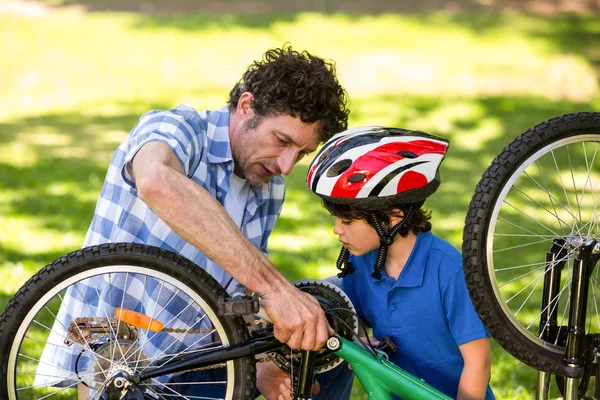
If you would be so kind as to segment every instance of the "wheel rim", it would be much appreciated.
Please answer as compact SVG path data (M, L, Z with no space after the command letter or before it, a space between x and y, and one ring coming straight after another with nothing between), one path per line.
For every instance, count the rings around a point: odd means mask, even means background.
M600 160L599 147L600 135L595 134L571 136L547 145L527 158L508 179L494 204L485 242L487 267L490 280L496 300L511 323L524 337L547 350L562 354L565 348L556 343L550 343L540 339L545 327L540 331L539 327L542 311L541 303L546 261L546 252L550 250L553 238L561 237L567 239L564 246L566 263L561 277L559 294L550 301L551 310L557 310L557 322L559 326L567 325L572 263L578 252L577 248L586 239L599 239L598 220L598 196L600 192ZM599 271L597 266L593 274L588 299L588 318L585 331L600 333L600 303L595 296L600 298Z
M165 318L168 313L165 309L171 302L185 300L190 304L182 313L192 313L197 316L198 309L203 310L204 316L196 318L191 325L183 326L172 317L170 327L182 328L183 332L176 333L169 345L173 349L176 342L191 343L184 351L198 350L217 345L226 347L230 344L226 332L215 314L205 301L188 286L176 279L163 273L149 268L127 265L113 265L79 273L65 280L53 287L35 303L19 327L11 346L7 372L9 399L23 398L48 398L53 399L76 398L69 391L77 395L72 385L67 389L56 389L48 390L42 387L59 379L64 380L64 373L53 375L41 374L37 366L33 371L31 363L40 362L41 348L55 345L43 341L44 333L47 341L50 330L58 331L66 326L59 323L53 326L43 322L47 315L56 316L57 298L61 303L68 288L76 287L89 278L97 279L110 277L108 281L116 282L124 279L125 285L143 282L142 292L147 293L150 285L158 290L158 299L154 304L155 319ZM152 361L169 359L183 351L156 353L152 356L145 355L155 342L160 342L162 334L164 342L169 343L165 332L158 333L140 330L142 334L134 341L130 339L125 347L122 339L113 340L112 349L102 357L90 358L90 364L94 365L95 370L79 371L79 376L71 372L70 377L74 379L85 377L88 383L93 382L96 388L102 388L101 379L119 370L132 369L132 364L137 368L136 372L153 367ZM232 399L234 386L234 362L229 360L226 364L226 399ZM165 390L165 394L177 395L177 384L159 385L155 380L153 385L146 385L143 389ZM211 325L212 333L203 333L191 339L189 329ZM90 354L93 346L91 340L87 341L81 346L74 344ZM37 384L34 378L36 374L45 381L44 385ZM102 312L101 316L95 315L91 317L105 318L109 316L107 312ZM42 371L48 371L47 364L42 364ZM117 329L111 328L109 334L115 334ZM106 363L111 365L112 370L107 370ZM169 299L169 291L176 294ZM108 359L107 354L113 354L112 358ZM21 386L18 382L27 382ZM96 288L96 293L102 293ZM104 362L104 366L97 361ZM42 331L41 337L38 331Z

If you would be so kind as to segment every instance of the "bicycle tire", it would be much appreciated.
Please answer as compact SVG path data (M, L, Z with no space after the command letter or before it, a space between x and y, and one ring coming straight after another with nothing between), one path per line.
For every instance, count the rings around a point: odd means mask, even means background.
M243 318L217 316L217 298L228 295L223 288L206 272L190 261L178 255L155 247L129 243L114 243L88 247L75 251L47 265L26 282L10 301L0 319L0 393L5 393L9 400L39 398L50 392L50 399L78 398L75 386L84 382L96 391L102 390L102 382L96 382L119 368L130 371L155 366L158 362L151 359L148 352L155 343L170 343L168 348L156 352L155 359L161 361L186 351L190 352L201 346L212 346L211 339L225 347L246 341L249 335ZM143 296L151 296L154 306L148 305L146 312L152 317L161 317L166 326L181 327L181 320L188 315L198 316L197 310L202 309L203 317L196 317L182 333L140 331L138 339L119 340L120 324L105 331L115 335L93 342L82 324L76 330L81 343L78 355L90 360L87 374L77 366L77 372L60 370L58 358L53 358L51 369L46 368L47 359L40 361L42 351L39 347L61 350L69 348L49 339L51 330L57 331L68 328L56 318L63 318L56 310L66 301L69 291L76 296L88 287L103 300L106 292L109 299L119 293L114 287L123 280L128 289L123 292L121 304L127 305L130 300L125 294L138 287ZM225 399L253 398L255 389L255 362L252 356L226 362ZM182 388L181 383L170 383L169 377L160 378L142 387L162 398ZM95 307L87 300L82 300L81 317L108 317L108 312L102 313L100 305L95 308L99 315L89 315ZM165 321L170 302L187 301L189 305L169 321ZM192 337L191 326L209 328L210 332ZM70 385L71 389L48 389L59 384ZM84 365L79 356L73 365ZM51 375L43 375L41 371L57 371ZM44 384L35 384L36 379L44 380ZM74 348L79 344L74 343L70 346ZM31 360L39 365L30 365Z
M597 203L586 191L587 185L594 192L600 169L597 155L600 138L600 113L585 112L565 115L547 120L525 131L504 148L484 173L477 186L469 206L465 222L462 251L465 276L471 299L482 321L495 340L508 352L522 362L536 369L562 375L564 343L542 341L539 325L541 307L536 310L536 301L541 301L541 283L544 274L540 273L553 236L566 238L564 258L568 266L577 253L576 244L585 239L598 238ZM569 273L568 269L562 276L560 293L548 303L560 318L559 325L567 318ZM596 315L589 316L586 326L592 331L600 331L600 319L598 315L598 300L593 286L588 299L588 310L596 310ZM596 267L594 279L598 279Z

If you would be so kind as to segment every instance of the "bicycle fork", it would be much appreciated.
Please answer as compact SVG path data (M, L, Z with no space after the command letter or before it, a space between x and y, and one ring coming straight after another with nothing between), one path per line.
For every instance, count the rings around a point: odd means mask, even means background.
M572 281L569 308L569 320L566 334L564 366L563 367L565 400L576 400L583 396L587 387L586 381L580 389L579 382L585 372L583 355L585 350L585 326L587 311L587 301L591 276L599 257L593 253L597 243L595 240L588 240L581 246L579 254L573 263ZM558 305L560 286L560 275L566 261L567 255L564 239L554 240L551 250L547 253L542 304L542 314L540 322L540 338L548 342L558 344L564 340L564 335L557 323ZM536 392L536 400L547 400L551 375L549 372L539 371Z

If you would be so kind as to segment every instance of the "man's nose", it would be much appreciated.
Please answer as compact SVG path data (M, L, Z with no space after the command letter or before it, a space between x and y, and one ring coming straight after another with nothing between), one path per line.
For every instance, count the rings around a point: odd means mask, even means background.
M291 173L292 169L296 162L298 154L299 153L295 150L290 149L283 152L278 159L278 165L280 170L282 174L287 175Z

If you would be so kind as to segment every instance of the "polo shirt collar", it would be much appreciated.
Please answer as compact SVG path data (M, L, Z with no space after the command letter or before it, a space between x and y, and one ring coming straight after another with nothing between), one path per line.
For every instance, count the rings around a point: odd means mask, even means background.
M418 287L422 286L425 273L425 269L430 251L433 238L431 232L422 232L417 235L417 239L414 247L396 283L396 287Z
M433 237L431 232L422 232L417 235L417 239L410 255L405 265L393 287L420 287L423 283L425 272L426 263L427 263ZM378 282L383 282L387 279L392 279L382 270L382 279ZM375 250L371 253L373 262L375 262L376 258L377 250ZM376 279L371 277L372 281L377 281ZM370 268L374 271L374 266Z

